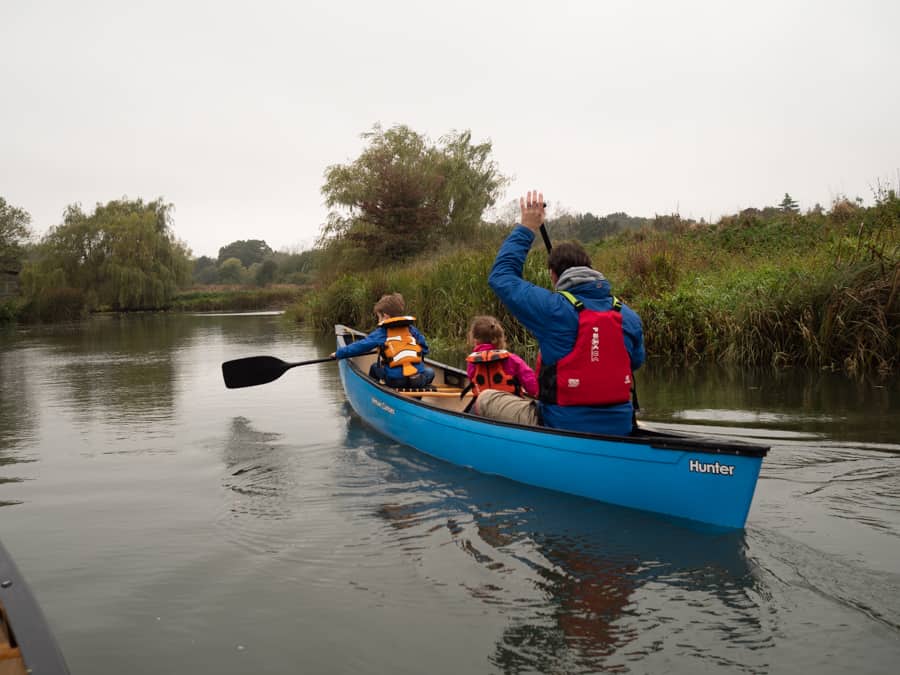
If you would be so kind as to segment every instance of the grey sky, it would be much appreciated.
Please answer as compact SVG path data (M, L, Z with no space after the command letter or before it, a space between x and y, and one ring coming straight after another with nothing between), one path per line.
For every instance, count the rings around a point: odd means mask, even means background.
M379 121L384 127L403 123L435 140L452 129L471 129L476 141L491 139L500 171L514 178L504 202L533 187L542 189L550 201L577 212L672 213L706 219L747 207L778 203L786 190L805 208L843 194L870 200L877 181L897 184L900 167L900 2L869 0L838 2L587 2L475 1L294 2L98 1L0 0L0 196L31 213L38 234L60 221L65 206L78 201L86 208L120 197L164 198L175 205L174 230L197 254L216 255L219 247L237 239L261 238L277 249L311 244L327 214L320 191L326 166L353 160L364 145L359 136Z

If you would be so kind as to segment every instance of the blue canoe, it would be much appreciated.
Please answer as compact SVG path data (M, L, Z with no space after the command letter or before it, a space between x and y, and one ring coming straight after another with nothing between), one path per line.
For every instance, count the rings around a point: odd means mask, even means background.
M459 397L468 380L465 371L429 360L436 373L432 391L399 391L373 381L367 374L375 355L369 354L339 361L340 376L347 397L353 409L367 424L394 440L445 461L527 484L727 530L744 528L763 459L770 448L754 444L642 429L629 436L599 435L520 425L490 420L463 412L468 401ZM342 325L334 326L338 348L365 335Z

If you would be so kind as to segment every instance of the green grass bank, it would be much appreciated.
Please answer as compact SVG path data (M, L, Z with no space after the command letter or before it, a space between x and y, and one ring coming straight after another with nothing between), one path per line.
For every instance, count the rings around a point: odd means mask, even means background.
M176 294L168 310L193 312L214 311L236 311L277 310L284 309L298 302L304 293L303 287L292 285L275 285L268 287L256 288L217 286L189 289Z
M886 191L869 208L841 199L828 211L797 212L749 209L711 225L699 225L674 216L658 217L644 229L615 236L587 246L595 267L609 277L614 291L642 316L648 355L673 364L722 363L744 366L804 367L839 370L852 374L873 373L888 374L900 371L900 201L894 191ZM487 277L500 240L474 247L431 254L401 267L360 270L323 283L288 308L289 315L325 332L338 322L369 330L375 324L370 309L381 294L398 290L405 296L409 310L437 350L462 352L468 323L475 314L492 313L502 320L514 348L533 359L537 346L520 325L505 311L487 285ZM544 251L538 239L526 263L525 278L537 284L550 287Z
M178 292L165 307L146 311L203 312L230 312L276 310L283 310L299 302L308 289L301 286L285 284L260 288L240 286L218 286L196 287ZM82 289L64 288L50 289L30 298L20 296L0 301L0 325L12 325L17 322L30 323L49 323L82 319L93 313L102 313L114 311L110 307L93 305L89 300L89 294Z

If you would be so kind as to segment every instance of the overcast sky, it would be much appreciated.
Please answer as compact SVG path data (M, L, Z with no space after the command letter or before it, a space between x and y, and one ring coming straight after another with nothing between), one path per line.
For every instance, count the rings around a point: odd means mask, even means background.
M360 135L374 125L404 124L434 140L449 131L471 129L475 141L490 140L501 172L513 178L503 203L531 188L541 188L550 202L576 212L673 213L707 220L746 207L778 203L787 191L805 208L843 194L871 201L873 185L900 180L900 4L897 0L705 2L505 1L255 1L0 0L0 197L30 213L38 235L60 221L65 206L78 201L85 209L124 196L173 202L175 233L197 254L216 256L218 248L236 239L263 239L275 249L311 246L327 213L320 190L326 166L352 161L364 147Z

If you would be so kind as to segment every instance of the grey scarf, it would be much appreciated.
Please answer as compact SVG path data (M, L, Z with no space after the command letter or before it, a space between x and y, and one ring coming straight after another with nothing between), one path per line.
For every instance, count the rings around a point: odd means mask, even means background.
M598 285L607 278L600 272L585 266L575 266L567 269L560 276L556 285L556 289L560 291L569 289L573 287L584 283L593 282Z

